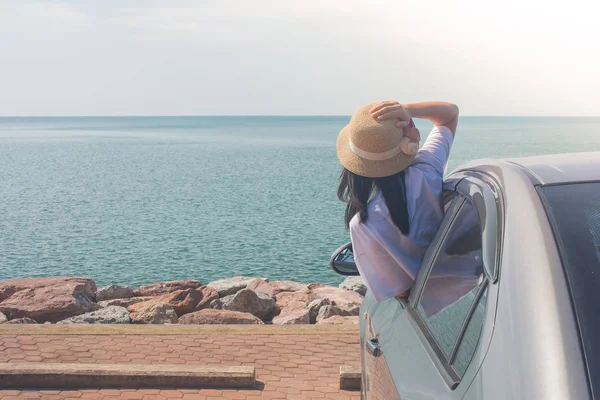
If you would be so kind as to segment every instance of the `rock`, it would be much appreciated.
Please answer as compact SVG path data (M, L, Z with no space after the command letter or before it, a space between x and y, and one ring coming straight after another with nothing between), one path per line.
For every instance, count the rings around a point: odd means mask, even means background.
M219 298L218 292L215 289L205 286L198 289L188 289L171 293L170 294L161 296L167 303L171 304L179 316L204 309L209 307L210 303L214 300Z
M77 315L93 311L99 308L94 301L96 290L95 282L91 279L78 277L59 277L57 278L31 278L0 282L0 295L4 299L0 304L0 311L12 320L24 317L32 318L40 323L48 321L55 322Z
M39 288L59 285L70 282L84 282L87 284L93 285L94 292L97 290L94 282L92 279L79 277L52 277L50 278L27 278L10 280L0 281L0 302L12 296L12 294L24 289L35 288Z
M100 307L118 306L126 308L134 304L151 300L154 297L148 296L144 297L135 297L119 299L115 299L97 302Z
M134 291L134 296L157 296L173 292L178 290L191 289L196 289L202 286L200 282L193 280L177 280L179 281L161 282L144 286L142 286Z
M184 316L179 319L179 324L254 324L259 325L264 323L261 320L252 314L234 311L210 309L203 309L203 310L184 315Z
M130 313L126 308L117 306L108 306L110 307L103 308L99 310L58 321L57 324L84 324L82 323L91 324L126 324L130 323Z
M214 289L219 293L219 297L223 297L234 294L241 290L246 288L251 281L256 280L260 280L264 282L268 282L268 279L264 278L256 278L237 276L232 278L219 280L208 283L206 286L210 287Z
M305 302L299 301L289 303L285 308L282 309L280 314L274 318L273 317L272 323L276 325L285 325L306 324L310 324L310 319L309 310Z
M205 286L199 289L189 289L179 290L156 297L152 298L148 302L134 304L128 307L131 312L135 312L141 308L145 308L149 305L145 303L166 303L173 307L178 316L197 311L208 307L213 300L218 299L218 294L214 289Z
M322 320L327 319L333 316L357 316L359 313L359 306L353 309L349 309L341 308L337 306L333 305L326 305L321 307L316 318L316 323Z
M37 324L37 322L33 319L26 317L22 317L24 318L19 318L8 321L6 324Z
M4 323L8 321L8 318L2 313L0 313L0 324Z
M35 287L39 288L56 285L62 283L67 279L74 279L72 278L58 277L60 278L27 278L10 280L0 281L0 303L11 297L16 292L26 289L30 289Z
M334 305L341 309L354 312L356 316L364 298L359 293L330 286L318 285L311 285L310 290L310 295L311 299L327 299L331 305Z
M211 308L216 309L233 311L246 312L251 314L259 318L264 321L268 321L275 316L278 310L274 299L265 293L261 292L255 292L249 289L243 289L233 295L230 295L223 298L213 301L210 305Z
M315 324L318 313L322 306L330 305L331 303L329 300L325 299L316 299L312 301L311 301L308 306L310 321L311 324Z
M358 325L359 323L359 317L357 316L332 316L332 317L318 321L317 324L322 325Z
M339 288L356 292L360 294L361 296L365 296L367 289L361 276L348 276L339 286Z
M133 290L130 286L118 285L110 285L99 289L96 293L96 302L111 300L116 299L130 298L134 296Z
M171 305L165 303L143 302L131 306L127 309L131 311L130 318L132 323L145 324L157 324L176 323L178 320L177 314ZM143 307L139 307L133 312L131 308L140 305L144 305Z
M3 284L7 282L8 281L4 281L0 282L0 303L5 300L11 296L16 292L23 289L25 287L21 288L18 288L14 286L10 285L1 285Z
M271 297L275 297L278 293L285 292L292 292L304 290L308 289L307 285L306 285L291 281L275 281L271 282L265 281L261 279L254 279L248 284L247 288L256 292L262 292L266 293Z
M276 295L275 298L277 306L280 309L286 308L288 304L296 302L301 302L307 305L310 301L310 295L308 289L304 289L299 291L293 292L282 292Z

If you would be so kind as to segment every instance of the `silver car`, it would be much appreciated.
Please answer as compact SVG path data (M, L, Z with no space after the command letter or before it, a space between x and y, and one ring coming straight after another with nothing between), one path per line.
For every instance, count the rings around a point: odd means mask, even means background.
M506 160L485 160L474 162L454 172L446 179L443 199L445 215L437 236L428 249L408 298L395 298L378 304L368 292L361 308L360 334L362 369L362 397L369 400L480 399L600 399L600 153L579 153ZM349 243L332 256L332 268L343 275L358 275Z

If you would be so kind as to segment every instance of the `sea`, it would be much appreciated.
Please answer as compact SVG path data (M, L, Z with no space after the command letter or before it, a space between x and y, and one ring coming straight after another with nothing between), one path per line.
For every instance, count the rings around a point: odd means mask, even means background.
M204 283L237 275L338 285L342 279L327 266L332 252L350 239L343 223L343 205L335 196L341 168L335 155L335 138L350 117L344 116L289 117L6 117L0 118L0 280L25 277L82 276L92 277L99 286L114 284L140 285L169 280L194 279ZM571 152L600 151L600 118L534 117L461 117L448 167L449 172L466 161L481 158L497 158ZM416 122L424 139L432 126L424 120Z

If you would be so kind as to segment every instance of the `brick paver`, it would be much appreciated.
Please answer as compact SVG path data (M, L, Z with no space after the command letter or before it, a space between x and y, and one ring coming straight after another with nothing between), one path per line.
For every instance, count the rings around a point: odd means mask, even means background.
M253 390L219 390L159 389L95 390L0 390L0 399L125 399L157 400L162 399L191 399L200 400L223 399L286 399L291 400L314 399L360 399L359 393L339 390L339 365L360 365L357 333L323 334L265 334L255 333L245 334L215 333L181 335L141 334L0 334L0 362L21 362L116 363L154 363L212 365L255 365L257 376L257 388Z

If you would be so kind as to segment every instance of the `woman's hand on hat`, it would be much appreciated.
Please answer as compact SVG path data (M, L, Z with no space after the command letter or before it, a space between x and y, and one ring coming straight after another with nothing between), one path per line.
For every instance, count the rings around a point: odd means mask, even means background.
M399 102L395 101L384 101L375 105L370 111L370 115L374 118L379 120L396 119L400 120L397 124L398 127L403 128L407 126L409 122L412 117L404 107Z
M405 127L403 132L405 137L408 137L412 142L419 143L421 139L420 133L418 129L415 127L407 127L406 129Z
M418 143L421 139L419 131L413 125L409 127L410 121L412 117L403 105L396 101L384 101L375 105L370 111L370 115L377 120L399 119L396 126L404 130L404 135L412 141Z

